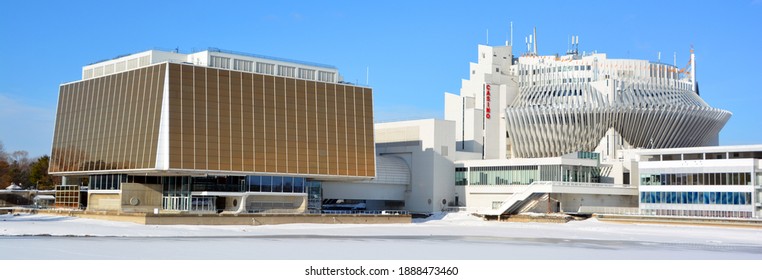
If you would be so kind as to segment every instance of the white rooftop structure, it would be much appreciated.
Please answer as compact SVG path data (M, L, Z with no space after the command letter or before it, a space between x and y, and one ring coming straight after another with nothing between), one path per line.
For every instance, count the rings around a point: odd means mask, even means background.
M339 75L338 70L335 66L267 56L247 53L224 50L216 48L208 48L207 50L186 54L173 51L150 50L118 57L84 66L81 71L83 80L126 71L153 64L165 62L184 63L202 66L279 76L324 82L339 83L343 81Z

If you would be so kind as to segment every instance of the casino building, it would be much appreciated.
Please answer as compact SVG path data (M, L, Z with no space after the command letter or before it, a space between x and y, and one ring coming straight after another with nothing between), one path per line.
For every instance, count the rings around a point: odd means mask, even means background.
M82 80L61 85L50 172L65 177L63 189L76 191L76 186L87 186L87 209L128 212L231 213L298 213L337 210L400 210L429 213L455 208L484 216L496 217L527 212L560 212L739 219L762 218L762 145L718 147L719 132L732 115L729 111L711 107L699 95L693 51L687 67L645 60L609 58L605 53L579 53L577 41L564 55L538 55L536 42L527 44L527 51L515 58L513 46L477 46L478 60L469 64L469 78L462 80L459 94L444 93L444 118L373 123L372 89L343 82L335 67L213 49L190 54L150 50L82 67Z
M377 176L374 144L372 88L342 82L336 67L331 66L214 49L189 54L152 50L115 58L82 67L82 80L61 85L49 173L63 177L65 186L87 186L87 209L127 212L222 212L245 213L268 211L302 212L321 208L321 186L323 182L368 180Z
M469 64L468 78L462 81L459 94L445 93L444 120L414 120L376 124L376 148L379 154L394 155L404 159L413 167L407 207L427 208L431 212L453 207L484 216L499 216L530 212L558 212L745 219L762 217L762 154L759 145L717 147L719 132L732 115L729 111L711 107L701 98L696 77L695 56L691 50L689 64L684 68L657 61L609 58L605 53L578 52L578 42L563 55L539 55L536 43L528 39L527 51L516 57L512 45L498 46L478 45L478 61Z

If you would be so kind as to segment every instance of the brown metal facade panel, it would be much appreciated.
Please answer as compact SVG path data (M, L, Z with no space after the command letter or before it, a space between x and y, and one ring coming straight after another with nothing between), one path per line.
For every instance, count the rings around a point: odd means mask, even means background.
M337 154L336 158L337 160L337 174L342 175L348 175L348 153L346 148L347 144L347 136L346 103L346 86L342 85L336 85L336 114Z
M158 145L159 112L165 74L166 64L162 64L68 84L60 86L58 108L51 158L50 172L79 172L126 169L154 168L156 159L155 149Z
M155 168L158 143L165 75L168 71L168 116L169 168L184 170L232 171L257 173L261 172L308 175L374 176L375 162L373 144L372 95L370 89L348 85L319 82L172 63L166 63L64 85L59 88L59 98L50 168L50 172L76 172Z
M229 170L238 171L243 171L243 144L243 114L242 85L243 85L241 72L234 71L230 72L229 86L230 90L229 105L229 110L228 108L230 119L229 128L229 141L230 145L228 150L231 160Z
M373 142L371 89L348 85L327 83L186 65L169 64L170 120L170 168L218 171L262 172L307 175L373 176L375 165Z
M242 166L241 171L248 170L254 170L254 113L253 102L254 98L253 83L253 75L247 73L242 75L242 91L241 100L242 114L241 118L242 128L242 140L241 144L243 165Z
M363 119L364 123L364 141L365 156L366 176L370 176L375 177L375 147L373 117L373 107L372 90L368 88L363 88L363 96L364 100L363 104L364 108L364 115Z

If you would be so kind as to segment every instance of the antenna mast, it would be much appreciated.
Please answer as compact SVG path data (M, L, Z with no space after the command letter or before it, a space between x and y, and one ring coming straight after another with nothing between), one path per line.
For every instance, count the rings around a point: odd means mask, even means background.
M692 90L695 92L697 88L696 75L696 71L695 56L693 46L691 46L690 52L691 68L691 72Z
M535 55L538 55L537 46L536 29L536 27L535 26L533 30L534 40L533 47L533 51Z

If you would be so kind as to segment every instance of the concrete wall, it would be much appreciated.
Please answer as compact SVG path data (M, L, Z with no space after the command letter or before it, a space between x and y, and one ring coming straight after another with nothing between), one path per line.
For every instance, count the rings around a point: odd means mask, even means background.
M405 193L407 186L403 185L377 184L373 183L353 182L322 182L323 195L323 199L345 199L368 200L394 200L401 201L405 199Z
M581 206L617 207L638 207L638 196L607 195L583 194L552 194L551 198L558 200L561 204L561 210L564 212L577 212Z
M476 193L470 192L466 194L468 203L466 205L469 210L483 210L492 209L492 202L501 202L511 197L514 193Z
M88 195L88 205L87 210L92 211L117 211L121 210L121 201L120 194L116 192L104 193L99 193L89 192Z
M145 224L166 225L266 225L305 223L328 224L378 224L401 223L410 223L412 218L408 215L250 215L228 216L180 216L170 217L166 216L162 217L150 216L145 218Z
M155 225L267 225L301 223L330 224L380 224L403 223L411 223L411 215L303 215L297 214L293 215L287 214L270 215L264 214L242 214L238 215L224 214L165 214L155 215L147 213L131 213L117 214L114 212L101 212L89 211L81 212L46 210L41 210L38 212L44 214L116 221Z
M122 183L121 188L120 203L122 212L153 212L153 208L162 208L162 186L157 184Z
M411 131L417 131L419 135L407 136L407 140L418 140L421 144L377 146L376 151L379 155L395 156L404 160L411 169L411 183L405 194L405 209L409 211L426 213L440 211L454 200L455 195L453 158L456 158L456 152L455 121L428 119L422 120L377 124L375 135L383 135L388 131L396 131L403 127L408 128L413 127L417 129L407 129Z
M254 209L259 210L276 209L280 209L302 211L306 210L307 206L307 195L299 196L289 196L267 195L251 195L246 197L246 211ZM226 199L226 207L225 211L233 211L238 209L238 207L233 205L233 200L238 198L230 197ZM255 205L259 203L263 203L260 205Z

